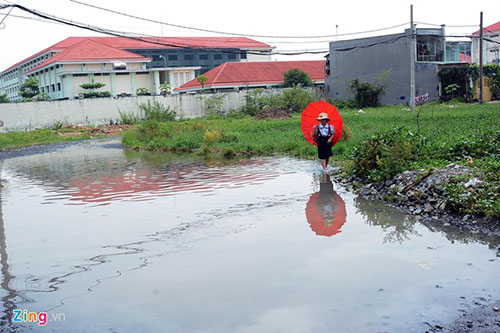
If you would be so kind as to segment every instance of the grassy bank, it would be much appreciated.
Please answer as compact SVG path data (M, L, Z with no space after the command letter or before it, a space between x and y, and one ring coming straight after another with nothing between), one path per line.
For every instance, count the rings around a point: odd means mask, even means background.
M430 103L422 107L418 123L414 113L400 106L365 109L361 112L353 109L339 111L350 131L348 137L340 141L334 148L334 159L349 173L353 173L372 181L382 181L404 170L441 167L453 162L473 166L485 180L487 184L480 193L469 194L453 184L449 183L449 194L456 210L464 212L481 213L496 217L500 216L500 154L498 144L500 137L500 104L444 104ZM123 138L123 143L130 148L154 151L189 152L206 156L218 155L228 158L234 156L264 156L281 155L316 159L316 148L306 142L300 129L300 114L292 114L291 118L259 120L252 117L234 114L226 117L212 115L207 119L198 119L176 122L160 122L146 121L137 128L127 131Z
M122 130L130 128L127 126L118 126L102 126L98 127L80 126L67 126L56 129L43 129L27 132L16 132L0 133L0 151L2 151L38 145L51 144L73 141L84 140L95 138L101 138L111 136L121 135Z
M316 148L306 142L300 129L300 114L293 114L291 118L279 120L256 120L248 115L240 118L236 116L225 117L213 116L208 119L196 119L179 122L165 122L161 123L149 122L144 123L138 128L127 132L122 140L127 147L158 151L191 152L205 153L232 152L236 154L259 155L268 155L280 154L308 158L315 158ZM420 118L421 134L443 144L450 143L460 138L470 137L476 133L499 128L497 119L500 115L500 104L477 105L461 104L453 105L431 104L423 107ZM334 148L334 158L338 160L351 160L353 152L363 141L377 133L403 126L417 134L417 124L413 113L398 106L367 109L360 113L356 110L340 110L342 117L352 133L349 140L341 140Z

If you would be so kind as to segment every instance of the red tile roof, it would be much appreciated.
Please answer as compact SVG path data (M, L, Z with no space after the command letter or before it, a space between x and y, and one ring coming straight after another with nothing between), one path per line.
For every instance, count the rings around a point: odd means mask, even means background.
M490 34L493 32L500 32L500 21L484 28L483 29L483 34ZM472 34L473 36L478 35L479 35L480 31L479 29Z
M203 74L209 78L209 81L205 84L205 88L225 86L246 86L255 85L278 84L283 83L284 77L284 73L294 68L298 68L307 73L313 82L324 81L325 77L324 66L324 60L317 61L281 61L259 62L231 62L225 63ZM175 90L177 91L201 89L201 86L195 78Z
M33 72L40 68L44 67L57 62L77 62L106 61L111 61L115 60L120 61L147 61L151 58L146 58L140 55L109 46L95 41L91 39L84 39L52 57L46 61L34 68L28 72Z
M85 40L92 40L119 49L158 49L183 47L196 48L225 49L229 48L248 49L273 49L270 45L263 43L244 37L144 37L141 39L152 42L152 43L130 39L122 37L69 37L11 66L0 73L1 74L15 67L31 60L46 52L52 51L59 52Z

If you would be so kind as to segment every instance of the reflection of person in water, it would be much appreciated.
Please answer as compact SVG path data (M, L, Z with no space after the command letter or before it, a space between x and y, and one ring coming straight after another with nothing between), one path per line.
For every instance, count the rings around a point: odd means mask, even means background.
M329 225L333 224L333 220L337 211L337 204L335 200L335 192L332 183L328 174L322 174L320 181L320 191L319 196L316 201L316 205L317 209L321 216L323 216L325 225Z
M340 232L340 229L346 221L346 211L345 204L341 197L334 191L333 185L328 174L322 174L320 181L320 191L312 194L306 206L306 217L311 229L318 235L331 236Z

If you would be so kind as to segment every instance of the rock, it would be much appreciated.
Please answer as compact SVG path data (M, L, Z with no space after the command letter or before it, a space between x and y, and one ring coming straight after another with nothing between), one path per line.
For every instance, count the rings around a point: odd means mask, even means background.
M431 204L427 203L425 203L424 206L424 211L427 213L431 213L433 210L433 208Z
M422 209L418 208L413 212L417 215L418 215L422 213Z
M483 181L482 181L476 177L475 177L467 181L463 186L466 188L471 188L469 187L477 188L478 186L479 185L483 183Z

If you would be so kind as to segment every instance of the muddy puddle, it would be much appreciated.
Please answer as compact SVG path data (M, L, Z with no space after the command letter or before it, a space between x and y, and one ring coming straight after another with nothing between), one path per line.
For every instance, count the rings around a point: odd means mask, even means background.
M189 157L124 151L117 140L66 145L35 154L0 159L2 186L0 192L1 324L4 331L106 332L423 332L431 326L450 323L466 309L500 296L500 260L498 250L500 239L479 234L462 234L422 223L379 202L363 200L330 181L329 176L320 174L317 162L283 158L276 159L264 158L235 161L228 164L202 161ZM38 314L37 320L23 320L24 311Z

